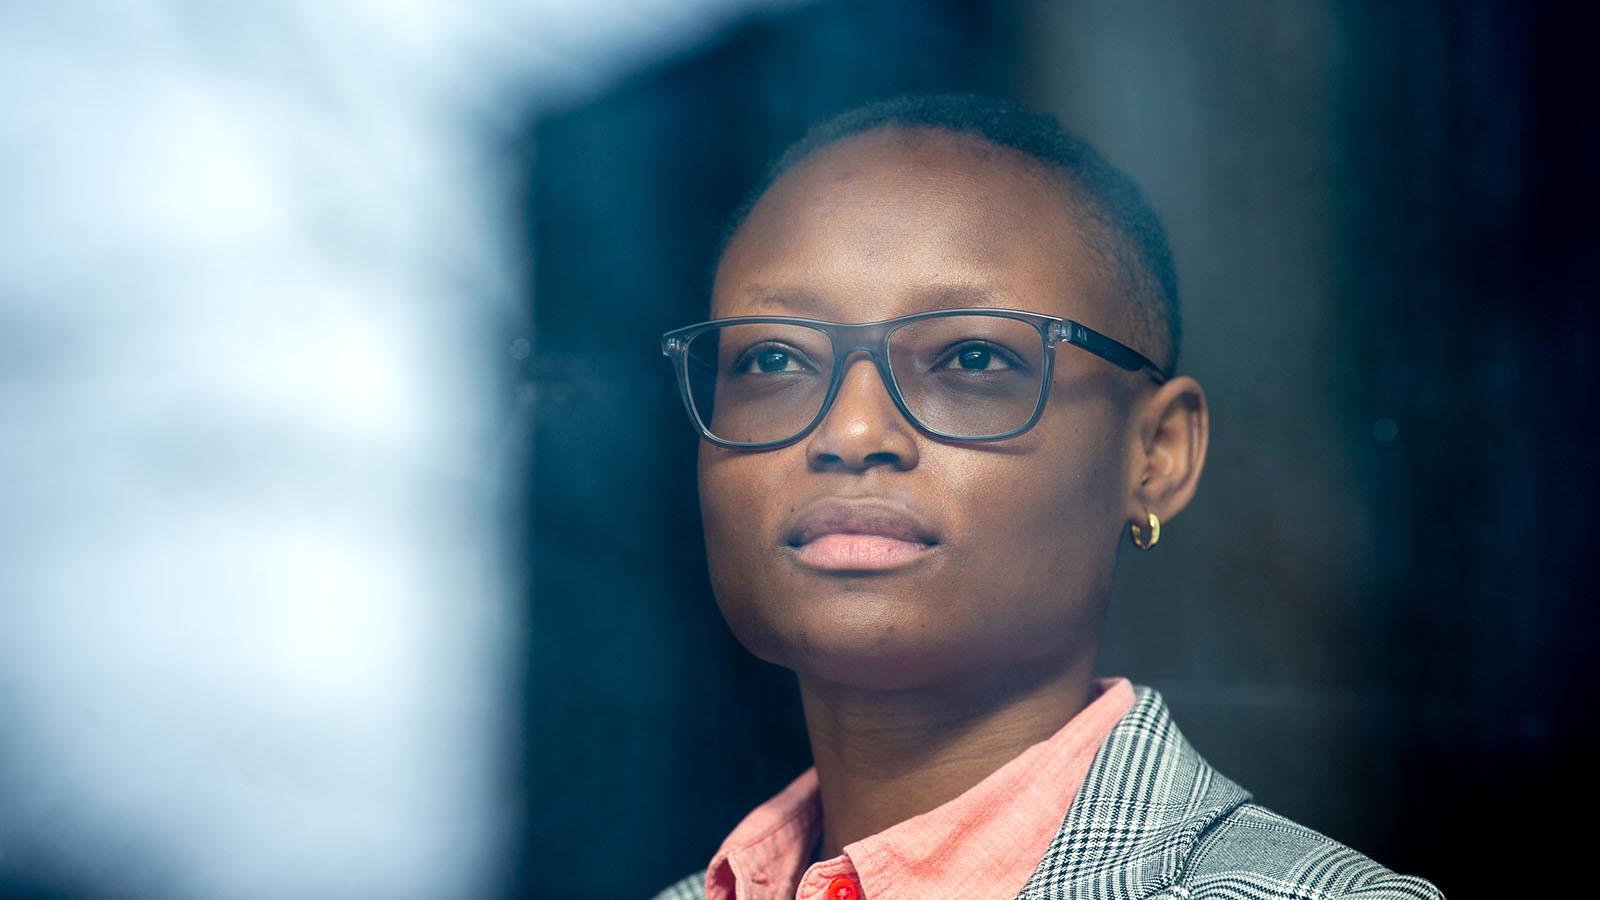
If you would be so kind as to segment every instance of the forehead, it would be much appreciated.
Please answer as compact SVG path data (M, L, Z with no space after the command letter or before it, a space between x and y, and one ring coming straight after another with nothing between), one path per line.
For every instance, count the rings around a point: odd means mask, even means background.
M849 321L869 321L934 308L989 306L1019 308L1103 325L1110 311L1100 267L1061 178L1037 160L977 138L940 132L884 130L848 138L823 149L785 174L762 196L730 242L719 267L712 299L712 315L790 314Z

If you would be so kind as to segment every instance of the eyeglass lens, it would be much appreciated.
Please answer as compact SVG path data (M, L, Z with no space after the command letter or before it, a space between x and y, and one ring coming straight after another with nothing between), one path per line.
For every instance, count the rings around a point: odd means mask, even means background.
M963 315L915 319L900 326L889 337L889 365L907 409L924 428L956 437L984 437L1014 431L1027 423L1037 409L1045 367L1045 345L1037 328L1028 322L999 316ZM825 401L834 366L834 349L827 333L811 326L775 323L734 323L700 333L685 348L690 392L696 415L716 438L737 443L760 443L790 439L812 425Z

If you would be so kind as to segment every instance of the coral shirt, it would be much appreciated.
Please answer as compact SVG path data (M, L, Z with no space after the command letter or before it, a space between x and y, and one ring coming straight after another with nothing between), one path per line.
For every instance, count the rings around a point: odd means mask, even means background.
M1128 679L1097 680L1098 697L1051 737L1034 745L952 801L844 847L842 855L811 864L811 855L820 837L821 817L817 775L813 767L746 817L724 841L707 870L707 900L925 900L930 897L959 897L963 900L1013 900L1028 881L1057 832L1103 741L1136 700Z

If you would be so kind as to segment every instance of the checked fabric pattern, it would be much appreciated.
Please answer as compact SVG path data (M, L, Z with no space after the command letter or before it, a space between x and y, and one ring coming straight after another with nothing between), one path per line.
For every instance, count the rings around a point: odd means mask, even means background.
M1252 803L1247 792L1212 769L1178 731L1158 692L1140 687L1137 702L1102 745L1058 833L1018 900L1380 900L1444 900L1438 889L1420 878L1398 875L1348 847ZM655 900L704 900L704 871L668 887ZM870 900L870 884L862 892Z

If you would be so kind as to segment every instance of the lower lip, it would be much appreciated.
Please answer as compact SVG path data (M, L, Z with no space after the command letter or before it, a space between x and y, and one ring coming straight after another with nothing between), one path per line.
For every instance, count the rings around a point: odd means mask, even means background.
M816 569L830 571L887 571L905 566L914 562L930 549L930 545L878 535L856 534L830 534L815 539L796 548L794 552L801 563Z

